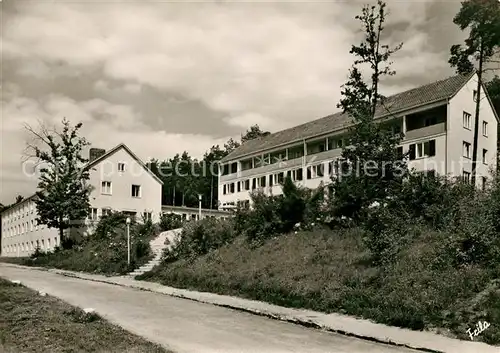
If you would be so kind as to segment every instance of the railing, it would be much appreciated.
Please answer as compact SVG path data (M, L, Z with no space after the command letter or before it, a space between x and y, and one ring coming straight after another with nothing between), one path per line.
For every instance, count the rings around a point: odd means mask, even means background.
M407 131L404 140L411 140L434 135L446 132L445 122L433 125L429 126L418 129L412 130Z

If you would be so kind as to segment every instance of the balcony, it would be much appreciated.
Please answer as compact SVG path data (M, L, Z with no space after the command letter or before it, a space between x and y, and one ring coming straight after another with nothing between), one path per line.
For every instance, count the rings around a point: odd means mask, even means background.
M447 132L446 131L446 125L443 121L443 123L439 123L437 124L424 127L418 129L410 130L407 131L404 140L410 140L417 139L425 137L439 134Z
M245 170L240 172L222 176L220 178L221 183L241 178L245 178L263 175L273 173L284 170L300 167L304 162L304 157L302 157L277 163L271 164L256 168ZM341 156L342 150L340 147L332 150L322 152L305 156L305 164L307 165L329 160L332 160Z

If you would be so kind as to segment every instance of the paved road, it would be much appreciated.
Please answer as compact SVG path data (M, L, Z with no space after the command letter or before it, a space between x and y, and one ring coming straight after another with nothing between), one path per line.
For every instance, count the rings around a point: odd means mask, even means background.
M377 353L410 353L415 351L403 348L384 345L332 333L324 332L220 307L119 286L67 277L48 272L10 267L0 264L0 276L12 280L19 280L25 285L36 290L40 290L74 305L86 308L94 308L101 316L118 325L153 342L158 343L179 353L283 353L287 352L308 353L362 353L366 352Z

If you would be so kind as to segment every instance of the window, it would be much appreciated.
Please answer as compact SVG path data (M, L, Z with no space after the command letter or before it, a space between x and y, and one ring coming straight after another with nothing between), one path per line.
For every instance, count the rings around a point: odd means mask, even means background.
M244 189L246 190L250 190L250 180L248 179L244 181L245 185L244 183Z
M467 158L471 158L471 144L467 142L464 141L463 144L463 157Z
M227 193L227 188L225 183L223 186L223 194L226 195Z
M482 190L484 191L486 189L487 183L487 178L483 176L482 179Z
M102 216L107 216L111 214L111 209L109 208L102 208Z
M482 160L483 164L487 164L487 150L485 149L483 149L482 156Z
M236 184L232 183L230 185L230 193L234 193L235 191L235 185Z
M107 194L111 195L112 191L111 186L111 182L109 181L102 181L101 186L101 193L103 194Z
M488 135L488 123L484 121L482 123L482 132L483 136L487 137Z
M118 163L118 171L120 172L124 172L125 170L125 164L123 163Z
M471 114L468 113L464 111L463 114L463 127L470 130L471 128Z
M410 145L409 148L409 156L410 160L414 160L416 159L435 156L436 151L435 150L435 140L430 140L428 141L422 142L415 144Z
M473 101L476 102L477 102L477 98L478 94L477 95L477 90L473 90Z
M319 165L309 166L307 168L307 179L310 179L322 177L324 176L324 165L322 164L317 164Z
M277 177L277 183L279 184L283 183L284 179L284 174L285 173L281 172L276 175Z
M137 198L141 197L141 186L139 185L132 185L131 189L131 193L132 197L136 197Z
M273 175L271 175L273 174L269 175L269 186L273 186L274 185L273 180Z
M300 168L296 170L295 171L295 180L300 181L304 180L303 179L303 170L304 169Z
M462 176L462 181L466 183L469 183L470 181L470 177L471 173L466 171L463 171Z
M241 192L241 183L243 182L237 182L237 192Z
M257 180L258 179L254 178L252 180L252 190L256 189L257 187Z
M260 178L260 187L265 187L266 185L266 177L264 176Z
M98 209L96 208L91 208L90 211L90 215L89 215L91 220L97 220L98 218Z
M144 212L144 219L147 220L151 220L152 218L152 213L150 212Z

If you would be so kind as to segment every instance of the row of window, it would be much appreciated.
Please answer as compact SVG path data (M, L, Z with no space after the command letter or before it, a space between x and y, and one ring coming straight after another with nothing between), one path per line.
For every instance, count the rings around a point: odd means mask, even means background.
M464 111L463 114L463 127L466 129L471 130L472 122L471 114L467 112ZM484 137L488 137L488 123L485 121L483 121L482 124L482 134Z
M37 231L40 229L43 229L47 226L43 225L38 225L36 221L37 220L32 220L29 222L24 222L15 226L8 227L5 229L6 233L6 236L9 237L15 236L23 234L30 232Z
M464 141L463 142L463 157L468 158L468 159L472 158L472 152L471 143ZM482 160L483 164L487 164L488 158L488 151L487 149L483 149L482 152Z
M292 181L302 181L304 178L302 166L295 169L276 173L265 176L251 178L241 181L224 184L222 191L224 195L238 192L254 190L258 188L263 188L267 186L272 186L282 184L285 178L286 177L290 177ZM306 171L306 179L309 180L317 178L321 178L325 176L325 166L324 162L319 164L307 166ZM332 176L338 173L340 161L328 161L328 175Z
M50 238L48 238L46 244L44 239L28 242L24 242L11 245L7 245L3 246L3 253L14 253L30 251L34 251L38 246L42 250L52 250L52 246L55 248L58 244L57 237L53 237L53 244Z
M99 209L97 208L91 208L88 216L87 219L94 221L100 220L99 219ZM106 216L112 213L112 209L107 207L101 209L101 213L100 216ZM151 220L152 218L152 213L150 212L143 212L143 216L145 220ZM122 212L133 218L135 218L137 214L136 212Z
M102 181L101 184L101 194L110 195L112 195L112 182L110 181ZM131 196L136 198L140 198L142 195L142 189L140 185L133 184L132 186L131 184Z
M34 213L35 208L35 204L31 202L30 203L23 206L16 210L9 211L4 213L3 218L3 222L4 224L11 223L17 220Z

